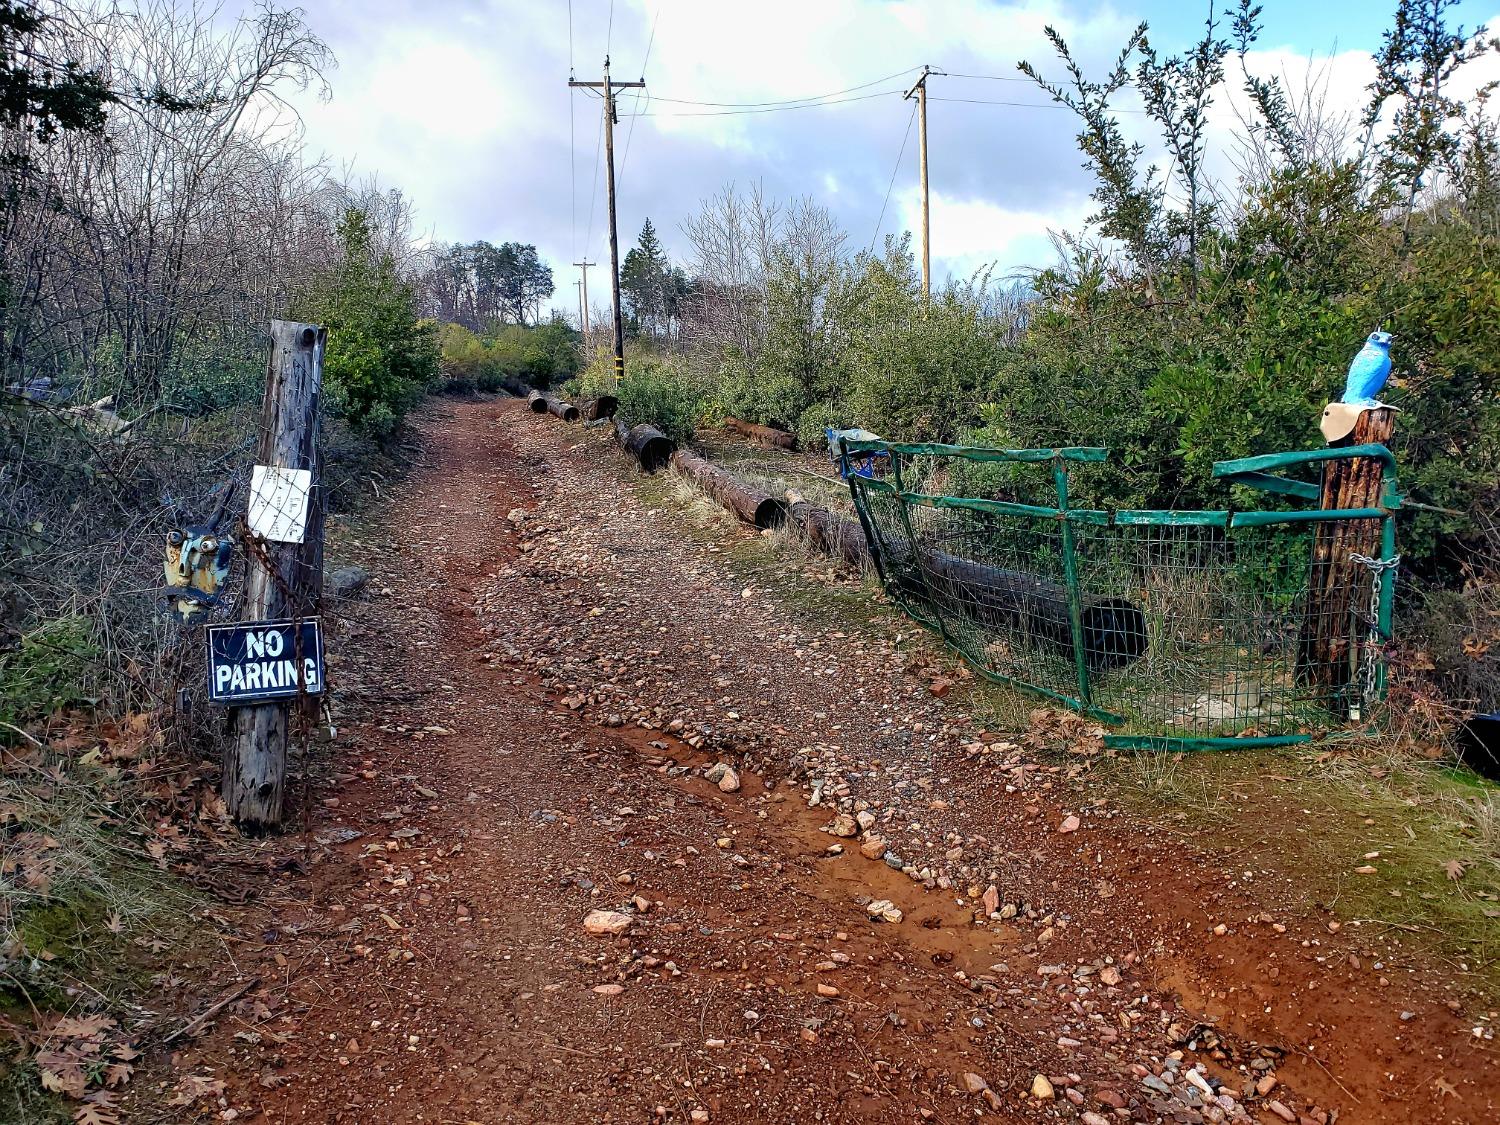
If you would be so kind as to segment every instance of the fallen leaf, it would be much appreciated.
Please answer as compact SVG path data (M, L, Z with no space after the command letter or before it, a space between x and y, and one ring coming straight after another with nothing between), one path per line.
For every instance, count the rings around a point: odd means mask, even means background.
M80 1105L73 1111L73 1121L79 1125L117 1125L120 1119L114 1101L114 1095L105 1091L95 1091Z
M167 1104L175 1106L186 1106L202 1098L215 1097L224 1091L225 1083L221 1080L195 1075L187 1075L179 1083L175 1095Z
M1456 881L1463 877L1467 867L1460 861L1456 859L1449 859L1443 863L1442 867L1451 881Z
M64 1017L60 1019L47 1030L49 1034L70 1038L87 1038L96 1036L115 1025L115 1021L106 1015L96 1013L81 1017Z

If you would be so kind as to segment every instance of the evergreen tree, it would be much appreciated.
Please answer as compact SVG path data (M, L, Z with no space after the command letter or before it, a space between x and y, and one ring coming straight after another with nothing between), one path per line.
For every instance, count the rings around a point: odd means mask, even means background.
M438 355L435 323L418 317L416 287L399 274L391 255L374 252L367 213L357 208L349 208L337 228L342 250L340 263L314 286L299 305L298 315L305 320L325 325L329 331L324 373L328 387L352 424L382 438L391 432L403 412L437 373Z
M649 217L645 222L635 247L627 253L621 272L621 288L632 328L637 332L662 335L669 321L669 303L669 295L674 287L670 265Z

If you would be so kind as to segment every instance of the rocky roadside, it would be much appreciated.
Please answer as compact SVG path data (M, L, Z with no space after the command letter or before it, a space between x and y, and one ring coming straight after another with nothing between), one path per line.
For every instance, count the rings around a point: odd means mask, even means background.
M1427 1068L1468 1033L1440 993L1414 1000L1441 1022L1432 1043L1401 1047L1361 1073L1365 1044L1350 1023L1379 1011L1381 1032L1400 1039L1396 1004L1371 992L1368 965L1387 966L1372 940L1341 952L1337 924L1299 918L1293 874L1269 870L1242 877L1153 825L1123 824L1121 811L1088 781L1097 733L1071 716L1039 714L1033 730L1002 736L979 728L952 696L965 675L895 613L873 612L830 629L829 610L804 611L805 583L830 581L819 563L793 571L734 548L754 533L685 507L680 495L642 507L636 483L604 444L524 420L511 431L521 459L547 465L533 510L513 513L522 557L479 596L479 618L499 642L494 657L536 675L562 706L607 727L679 738L685 751L715 754L707 779L752 771L797 787L807 808L825 813L830 852L847 846L969 913L976 948L998 936L1008 955L999 963L956 959L950 975L994 1015L1017 1008L1044 1019L1059 1072L986 1078L984 1087L1132 1120L1325 1122L1387 1099L1401 1121L1411 1099L1432 1099L1436 1120L1463 1120L1468 1108L1445 1103ZM850 899L872 917L899 924L904 911L887 897L857 891ZM1491 1098L1495 1079L1489 1058L1463 1079ZM1332 1006L1303 1007L1329 982L1343 993ZM847 612L852 579L833 579L834 599ZM522 599L536 607L540 588L549 591L542 613L511 612ZM1327 982L1352 960L1357 972ZM683 526L708 522L706 537Z
M823 562L780 555L662 479L641 480L600 436L500 403L461 403L423 416L429 460L399 489L385 520L350 546L370 578L344 610L334 649L340 731L328 775L311 790L305 834L267 842L261 899L221 913L224 956L209 996L249 988L176 1050L160 1096L225 1121L910 1121L984 1117L1007 1121L1160 1122L1484 1121L1497 1090L1486 1017L1468 994L1415 963L1389 933L1310 909L1274 856L1217 855L1177 829L1124 812L1098 774L1097 740L1086 724L1044 713L1026 731L987 731L971 717L966 679L923 635Z

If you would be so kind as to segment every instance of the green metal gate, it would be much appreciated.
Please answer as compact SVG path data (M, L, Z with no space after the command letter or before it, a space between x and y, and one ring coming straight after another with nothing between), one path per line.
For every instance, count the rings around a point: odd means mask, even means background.
M1384 645L1390 639L1395 563L1394 513L1399 505L1393 457L1380 445L1279 454L1217 463L1214 476L1295 501L1318 501L1319 485L1276 475L1274 470L1358 457L1378 458L1383 481L1380 507L1348 510L1097 510L1072 506L1071 479L1107 462L1108 450L1082 447L1019 450L861 441L844 444L844 459L882 453L890 469L880 478L848 474L852 496L885 589L914 619L931 628L983 675L1054 700L1115 728L1105 741L1116 746L1236 747L1298 743L1353 720L1368 720L1385 691ZM1313 563L1313 539L1321 535L1323 570Z

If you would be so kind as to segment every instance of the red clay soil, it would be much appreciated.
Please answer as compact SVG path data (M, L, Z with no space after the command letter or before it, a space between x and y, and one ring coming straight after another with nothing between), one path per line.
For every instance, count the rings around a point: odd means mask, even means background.
M644 482L604 436L506 402L446 404L422 415L426 456L362 539L350 533L341 550L374 573L366 597L343 606L331 676L341 722L330 775L308 795L308 834L267 841L267 855L289 859L259 902L221 912L227 953L211 984L217 994L260 980L174 1056L168 1083L135 1091L144 1117L177 1092L205 1119L278 1122L869 1121L955 1120L1473 1122L1496 1120L1500 1094L1489 1013L1385 933L1305 910L1292 877L1249 854L1222 856L1121 810L1067 759L981 735L954 697L940 698L923 669L936 655L901 617L846 581L828 586L859 614L841 620L796 594L810 579L788 562L783 584L736 561L754 533L737 526L697 532L660 481ZM598 909L619 933L589 933L584 918Z

